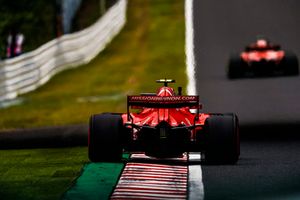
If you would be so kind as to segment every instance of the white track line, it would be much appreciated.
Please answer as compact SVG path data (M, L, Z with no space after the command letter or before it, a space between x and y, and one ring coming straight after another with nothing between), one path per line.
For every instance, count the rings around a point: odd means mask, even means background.
M186 63L188 80L187 93L190 95L197 95L196 89L195 74L195 67L194 44L194 40L193 17L193 0L185 0L185 24L186 28L185 43ZM201 166L199 165L189 165L189 200L193 200L195 199L200 200L204 199L204 188L202 178L202 173ZM193 155L194 154L190 154L188 159L192 159Z
M188 193L189 200L203 200L204 198L204 188L202 178L202 173L201 166L199 165L189 165L188 169L189 171L189 175L188 179L189 184ZM196 154L190 153L189 156L189 161L197 160L201 160L201 157L199 153L194 153Z
M185 46L186 60L187 72L188 80L187 93L190 95L195 95L197 94L196 90L195 75L195 66L194 47L194 39L193 20L193 0L185 0L185 25L186 29L185 34Z

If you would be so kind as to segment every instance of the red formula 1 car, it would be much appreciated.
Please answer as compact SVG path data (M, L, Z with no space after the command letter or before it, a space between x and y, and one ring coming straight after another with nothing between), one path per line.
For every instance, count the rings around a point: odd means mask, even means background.
M181 94L181 87L177 88L179 93L175 94L174 88L168 87L168 83L175 82L174 80L166 79L156 81L165 85L159 88L157 93L150 93L127 97L127 113L122 114L112 113L108 113L92 115L90 119L90 123L88 143L89 157L92 162L121 161L123 151L132 152L144 152L146 155L159 158L164 158L181 157L184 152L202 152L205 156L206 162L215 163L232 164L237 162L240 154L239 130L238 119L235 114L225 114L199 113L201 107L198 96L186 96ZM198 110L194 114L191 109Z
M287 75L298 75L299 73L298 61L296 55L292 53L282 50L280 46L271 44L269 41L263 38L260 38L254 43L247 46L243 52L238 55L233 55L230 59L228 67L228 78L232 79L235 78L257 76Z

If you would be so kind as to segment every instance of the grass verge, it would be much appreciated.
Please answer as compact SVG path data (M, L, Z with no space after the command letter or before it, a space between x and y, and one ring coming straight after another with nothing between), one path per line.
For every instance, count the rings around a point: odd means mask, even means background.
M0 198L8 200L12 199L33 200L40 200L42 199L47 200L60 199L61 196L70 185L73 180L79 175L82 165L87 162L87 147L76 147L74 148L41 149L17 150L0 150L0 157L1 162L0 171Z
M176 79L178 85L185 87L186 83L184 47L184 10L183 1L177 0L166 0L162 1L158 0L146 1L130 0L128 7L128 20L126 25L120 35L115 38L108 48L88 64L77 68L65 71L54 77L46 84L35 91L21 96L25 100L21 105L15 106L0 110L0 129L7 129L61 125L69 124L86 123L90 115L94 113L107 112L124 112L126 109L126 94L137 94L141 92L151 92L156 90L155 79L168 77Z

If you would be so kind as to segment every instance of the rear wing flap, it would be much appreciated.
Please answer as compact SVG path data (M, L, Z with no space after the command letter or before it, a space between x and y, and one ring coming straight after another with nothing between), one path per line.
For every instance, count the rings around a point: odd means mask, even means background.
M171 96L167 97L153 96L127 96L127 114L128 120L129 122L132 118L129 112L130 107L133 108L180 108L187 107L191 109L195 109L197 110L194 121L198 120L199 111L202 107L202 106L199 102L199 96Z
M135 107L156 108L177 108L188 107L192 109L199 109L199 96L171 96L167 97L155 96L127 96L127 107Z

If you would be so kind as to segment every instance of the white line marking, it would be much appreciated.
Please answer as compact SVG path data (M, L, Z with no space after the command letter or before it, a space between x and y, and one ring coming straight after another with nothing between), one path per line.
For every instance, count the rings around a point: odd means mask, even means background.
M176 187L169 187L167 184L166 186L159 184L154 185L144 184L135 184L137 185L129 184L124 184L120 186L115 187L117 188L115 189L127 189L131 188L138 189L146 190L149 189L153 190L170 191L182 191L186 192L186 185L179 187L176 184Z
M185 17L186 31L186 35L185 40L186 38L185 48L186 58L187 72L188 80L187 93L190 95L197 95L196 89L195 74L195 68L194 45L194 40L193 17L193 0L185 0ZM204 188L202 178L202 173L201 166L199 165L189 165L189 200L193 200L195 199L200 200L204 199ZM189 154L189 159L193 160L195 159L194 154ZM200 153L199 155L199 161L201 158Z
M182 157L178 158L166 158L160 159L152 157L147 156L143 153L135 153L131 155L131 159L148 159L146 160L150 159L157 160L172 161L172 160L175 161L185 161L187 160L187 156L185 152Z
M189 181L189 185L188 189L189 195L188 193L189 200L203 200L204 198L204 188L202 178L202 173L201 166L200 164L198 165L189 165L189 178L188 176ZM194 154L195 153L190 153L189 156L189 161L194 161L202 159L200 153Z
M196 91L195 74L195 66L194 47L194 39L193 20L193 0L185 0L185 26L186 24L185 47L186 58L187 72L188 80L187 93L190 95L197 95Z
M176 197L178 195L182 195L180 196L186 195L186 190L182 191L181 189L181 191L177 189L175 190L162 190L157 187L158 188L151 188L153 189L145 188L138 188L134 187L136 188L117 188L114 190L114 194L128 193L129 194L154 194L159 195L160 193L160 196L167 195L171 195L175 196ZM175 195L174 195L174 191L177 194Z
M190 153L189 156L189 161L200 161L201 160L201 156L200 153Z
M136 185L141 186L155 186L160 185L158 186L170 188L170 185L174 185L176 189L177 188L186 188L187 184L187 182L183 182L174 184L173 182L163 181L159 180L139 181L138 181L134 179L130 179L129 181L127 180L121 180L117 183L121 183L115 187L122 186L128 186L128 185L132 186Z

